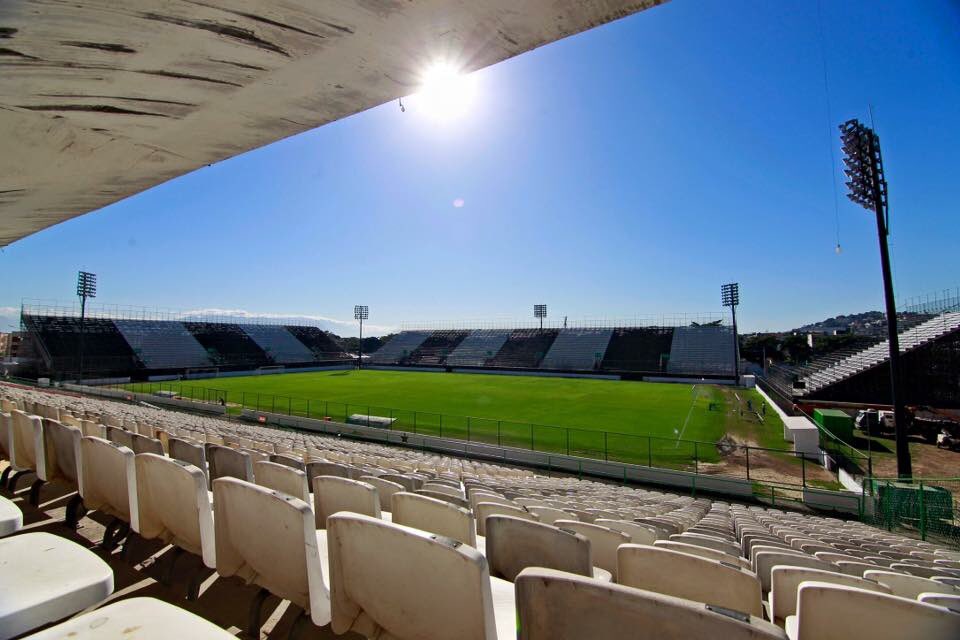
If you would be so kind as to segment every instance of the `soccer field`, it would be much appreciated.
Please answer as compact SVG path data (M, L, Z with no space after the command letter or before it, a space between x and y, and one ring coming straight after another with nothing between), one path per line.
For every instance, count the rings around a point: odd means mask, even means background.
M343 421L352 414L384 416L396 419L395 427L422 433L549 451L577 453L626 461L689 459L693 454L691 441L714 442L729 432L743 433L750 419L740 415L737 396L745 403L748 397L759 407L759 397L755 392L712 385L671 384L591 379L363 370L332 371L209 379L163 384L182 395L198 397L199 388L224 391L229 405ZM696 454L704 462L718 459L715 448L701 445Z

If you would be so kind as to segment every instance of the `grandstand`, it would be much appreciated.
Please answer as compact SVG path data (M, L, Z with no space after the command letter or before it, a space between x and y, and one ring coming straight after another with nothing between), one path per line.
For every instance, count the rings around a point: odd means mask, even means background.
M484 366L487 360L493 358L501 349L511 334L511 330L479 330L471 332L450 354L446 360L446 364L453 366L466 366L479 367Z
M112 321L145 368L155 370L210 367L212 363L209 354L188 329L182 323L173 321L125 320L120 319Z
M613 640L629 629L650 638L722 637L728 640L954 638L960 634L960 551L937 542L917 540L858 522L711 497L686 495L572 477L547 477L528 468L350 439L0 384L0 562L19 595L0 604L0 638L11 638L57 624L30 638L129 637L131 629L149 628L154 636L229 639L237 629L249 637L323 637L350 632L369 638L595 638Z
M586 329L561 329L539 366L544 369L552 369L589 371L598 369L611 338L613 330L604 328L596 329L584 328Z
M687 327L678 327L673 334L667 372L680 375L733 375L734 336L732 330L724 327L708 326L691 326Z

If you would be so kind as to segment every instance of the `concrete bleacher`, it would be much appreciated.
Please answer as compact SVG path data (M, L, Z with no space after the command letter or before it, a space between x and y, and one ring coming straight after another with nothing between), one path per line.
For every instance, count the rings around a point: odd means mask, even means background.
M204 367L210 366L211 362L206 351L181 322L169 321L127 320L113 320L115 325L147 369L170 369Z
M688 326L675 328L670 349L670 359L667 366L667 372L675 374L698 375L734 375L734 350L733 333L730 328L719 326Z
M561 329L539 366L544 369L587 371L595 370L600 365L613 334L613 329L604 329L585 328L581 329Z
M0 490L0 563L17 595L0 601L0 639L31 632L75 614L81 615L41 632L40 638L81 637L158 637L225 638L241 630L248 637L325 639L349 631L366 638L623 638L625 629L640 638L811 639L960 638L960 616L948 608L960 594L960 551L852 521L570 477L546 477L526 469L420 451L0 384L0 469L15 470ZM125 433L135 449L95 436L107 427ZM536 541L547 537L580 554L574 559ZM75 525L64 526L64 500L74 505ZM136 453L141 438L152 452ZM194 451L214 454L210 464ZM93 425L89 432L70 424Z
M512 368L536 368L549 350L558 333L557 329L518 329L511 332L509 337L496 355L492 358L486 361L485 366Z
M376 351L370 355L370 363L377 364L394 365L399 363L404 358L412 353L426 340L430 337L433 331L403 331L393 337Z
M262 350L277 364L307 363L314 360L314 353L289 332L285 327L276 325L241 325L244 332L259 345Z
M485 362L496 355L510 336L512 330L492 329L486 330L474 330L447 356L446 364L452 366L483 366Z

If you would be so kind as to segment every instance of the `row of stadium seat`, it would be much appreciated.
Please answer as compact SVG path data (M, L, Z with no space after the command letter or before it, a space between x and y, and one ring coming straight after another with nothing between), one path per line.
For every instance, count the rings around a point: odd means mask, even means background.
M16 473L33 472L42 480L79 490L82 506L112 517L100 545L113 549L125 538L123 556L132 539L159 539L198 557L220 576L239 576L309 612L315 624L372 637L514 637L518 615L520 637L622 637L625 629L646 629L652 637L719 636L777 638L849 638L869 629L871 638L901 637L908 629L929 637L955 637L960 630L960 615L948 612L960 599L960 553L849 522L565 478L544 478L524 470L134 406L3 387L0 451L11 458ZM198 597L202 573L191 580L187 598ZM255 603L249 631L257 632L261 599ZM40 484L35 483L28 502L39 503Z

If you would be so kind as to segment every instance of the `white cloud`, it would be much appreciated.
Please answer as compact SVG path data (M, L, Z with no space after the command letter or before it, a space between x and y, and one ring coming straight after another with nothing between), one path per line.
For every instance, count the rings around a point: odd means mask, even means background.
M455 199L454 199L452 204L456 208L462 208L465 204L465 200L462 198L457 198Z

